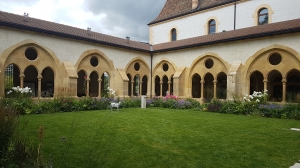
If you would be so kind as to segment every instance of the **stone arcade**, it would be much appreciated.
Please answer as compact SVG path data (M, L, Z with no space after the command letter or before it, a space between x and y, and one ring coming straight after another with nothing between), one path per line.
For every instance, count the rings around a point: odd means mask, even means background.
M31 87L34 91L36 97L53 96L86 96L100 97L103 89L109 86L115 90L118 96L123 97L144 95L151 96L165 96L167 92L183 98L195 98L202 102L212 98L231 99L233 95L242 95L267 89L270 95L270 99L276 101L286 101L288 92L300 92L300 19L299 0L168 0L158 16L149 25L149 44L114 37L88 30L81 29L24 16L12 14L0 11L0 97L5 97L6 91L13 86Z

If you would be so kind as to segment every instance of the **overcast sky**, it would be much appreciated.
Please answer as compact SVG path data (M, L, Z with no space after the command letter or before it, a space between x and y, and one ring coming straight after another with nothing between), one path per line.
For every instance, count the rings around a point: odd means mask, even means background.
M0 10L3 11L16 14L23 15L24 12L29 13L29 17L37 18L80 28L85 29L89 26L94 31L118 37L123 38L130 36L131 40L148 42L149 29L147 24L156 18L161 10L166 1L167 0L0 0Z

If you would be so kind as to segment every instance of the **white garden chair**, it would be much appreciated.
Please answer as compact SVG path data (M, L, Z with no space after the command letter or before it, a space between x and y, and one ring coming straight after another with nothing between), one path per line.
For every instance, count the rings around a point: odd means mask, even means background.
M110 106L111 112L113 108L117 108L118 112L119 110L120 105L121 107L121 102L116 103L112 102L114 103L110 103Z

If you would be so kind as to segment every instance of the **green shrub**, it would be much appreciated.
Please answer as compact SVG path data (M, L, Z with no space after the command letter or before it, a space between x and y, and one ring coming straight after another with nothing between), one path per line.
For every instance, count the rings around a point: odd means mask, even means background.
M201 106L200 102L196 100L191 98L189 98L185 99L185 100L191 103L192 108L196 108L200 109L201 107Z
M207 110L211 112L216 112L220 111L220 110L222 107L222 102L220 100L216 99L212 99L208 104L207 102Z

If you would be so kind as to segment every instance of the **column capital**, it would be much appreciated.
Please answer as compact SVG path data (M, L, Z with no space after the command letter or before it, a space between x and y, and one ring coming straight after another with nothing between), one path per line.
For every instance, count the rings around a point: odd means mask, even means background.
M215 83L219 83L218 82L217 80L213 80L214 85Z
M102 80L103 79L98 79L98 82L101 82Z

